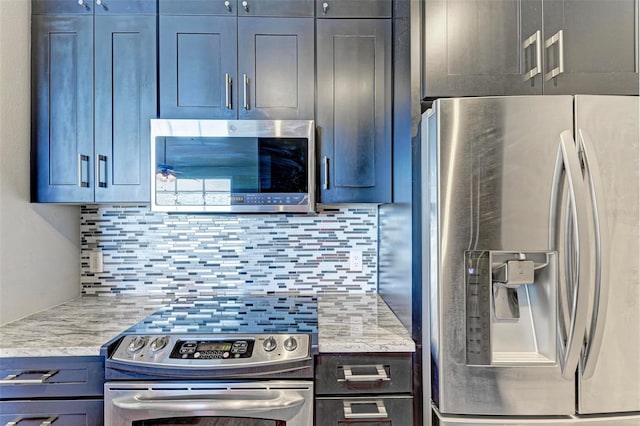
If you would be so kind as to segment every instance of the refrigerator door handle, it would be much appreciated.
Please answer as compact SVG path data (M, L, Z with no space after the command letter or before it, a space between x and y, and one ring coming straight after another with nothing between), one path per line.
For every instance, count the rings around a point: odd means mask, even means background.
M565 343L564 338L560 341L563 351L561 358L561 364L562 374L565 379L573 379L580 359L585 331L588 323L589 295L592 282L590 265L585 256L589 256L589 248L586 192L581 170L577 148L570 130L566 130L561 133L552 186L550 213L550 241L553 245L552 250L557 250L559 235L559 208L562 204L563 184L566 179L568 187L569 200L568 204L569 212L577 229L575 233L570 233L575 240L575 253L565 253L565 256L575 256L577 271L573 272L568 272L565 278L573 281L573 296L571 302L570 323Z
M578 129L578 137L579 149L584 167L584 173L587 178L593 215L595 256L594 299L592 309L591 322L583 353L582 367L582 378L589 379L594 373L603 340L607 311L609 291L609 241L603 189L600 171L596 158L592 151L593 147L588 135Z

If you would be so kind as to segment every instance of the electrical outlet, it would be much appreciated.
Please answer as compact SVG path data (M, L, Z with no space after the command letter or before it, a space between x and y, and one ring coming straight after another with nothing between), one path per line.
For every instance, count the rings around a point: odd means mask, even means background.
M89 252L89 272L94 273L100 273L104 272L103 259L103 254L101 249L95 249Z
M350 271L355 272L360 272L362 271L363 263L363 254L362 250L351 250L349 254L349 257Z

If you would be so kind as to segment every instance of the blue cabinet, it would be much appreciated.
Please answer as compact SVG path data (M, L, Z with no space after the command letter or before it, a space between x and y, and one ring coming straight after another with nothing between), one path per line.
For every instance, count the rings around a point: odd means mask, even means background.
M144 202L149 200L149 119L157 117L156 84L156 26L155 1L151 0L105 0L93 10L94 3L65 0L48 1L34 0L33 8L32 35L32 200L39 202L90 203L95 202Z
M160 116L164 118L229 119L312 119L314 115L314 57L313 2L309 0L270 0L248 1L245 8L241 2L230 1L226 7L223 2L190 0L181 4L171 0L159 0Z
M318 143L320 147L320 198L323 203L364 202L386 203L391 201L392 165L391 110L392 88L391 69L391 19L317 19L317 117Z
M59 424L73 426L98 426L103 424L103 402L104 364L101 356L86 356L80 357L66 356L64 357L44 357L0 358L0 424L7 424L23 422L30 424L29 419L43 425L47 421Z

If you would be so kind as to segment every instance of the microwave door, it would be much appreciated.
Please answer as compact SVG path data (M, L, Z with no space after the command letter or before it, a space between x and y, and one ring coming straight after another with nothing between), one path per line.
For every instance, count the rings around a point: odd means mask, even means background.
M223 213L242 212L261 213L312 212L314 208L315 166L314 121L289 120L273 121L265 120L255 121L247 120L235 121L213 120L175 120L153 119L151 123L152 129L151 150L154 161L151 184L152 196L152 210L174 212L218 212Z

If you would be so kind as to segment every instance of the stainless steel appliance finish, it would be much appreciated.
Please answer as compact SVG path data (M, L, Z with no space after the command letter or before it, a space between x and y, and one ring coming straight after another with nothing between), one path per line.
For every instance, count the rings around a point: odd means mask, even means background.
M159 425L186 422L190 424L213 424L219 421L226 425L264 425L311 426L313 422L313 365L311 335L298 333L246 334L132 334L124 335L112 345L105 362L107 382L105 386L105 424L122 425L149 424Z
M267 366L272 372L274 367L302 361L310 361L310 336L305 334L293 335L283 334L245 335L241 334L221 335L178 334L176 335L127 335L122 339L109 359L110 365L155 367L160 369L169 368L192 369L220 369L245 368Z
M306 213L313 212L315 207L315 126L312 120L218 120L151 119L151 209L156 211L175 212L201 212Z
M640 162L638 97L574 96L515 97L440 99L423 117L423 231L424 283L429 301L430 352L426 347L422 362L433 367L426 374L439 424L572 424L637 424L640 408L640 336L636 330L640 320Z
M311 426L313 422L313 389L312 382L290 381L263 381L259 382L198 383L190 382L168 382L106 383L105 388L105 425L132 425L139 421L148 421L143 424L177 424L172 419L181 419L195 425L215 424L217 418L226 425L276 425L284 423L288 426Z
M612 415L603 416L592 418L582 418L575 416L570 416L566 418L550 418L548 417L539 419L529 418L525 419L521 418L515 418L507 419L500 417L471 418L463 416L446 416L436 411L437 421L439 426L494 426L498 425L525 426L637 426L640 422L640 415L624 415L620 416Z

